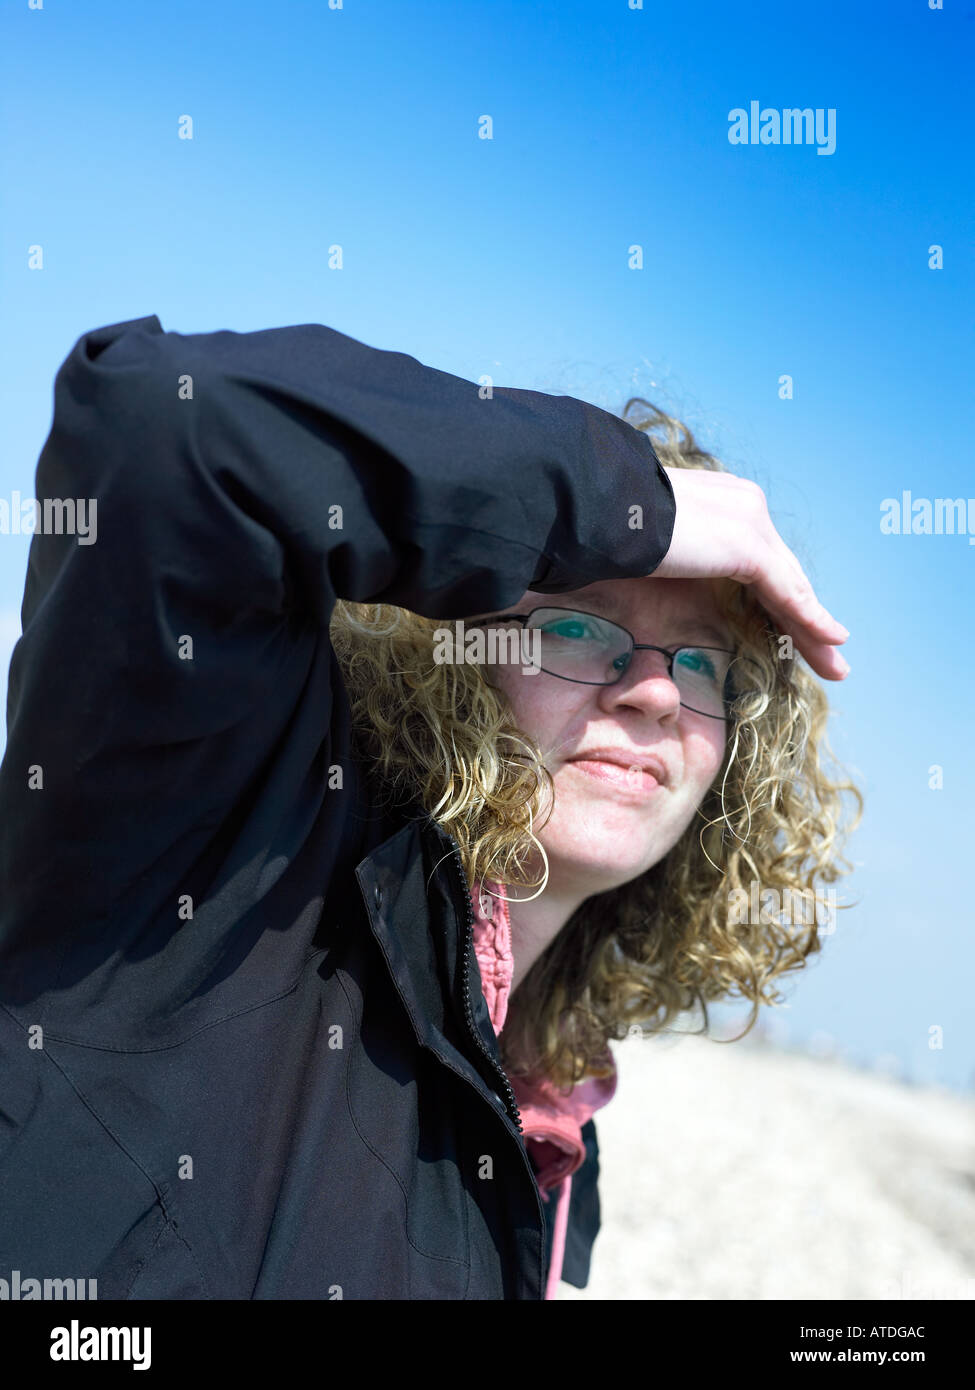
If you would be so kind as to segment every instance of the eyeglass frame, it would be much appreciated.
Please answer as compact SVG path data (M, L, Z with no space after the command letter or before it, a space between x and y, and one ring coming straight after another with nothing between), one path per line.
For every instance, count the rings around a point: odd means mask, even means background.
M602 615L573 608L567 608L556 605L538 605L526 614L511 614L499 613L473 622L465 620L465 627L482 627L496 620L521 622L523 628L533 614L540 611L554 611L580 614L609 624L627 635L631 644L630 657L638 650L652 650L660 653L668 659L667 673L670 680L676 685L673 676L673 666L677 655L685 650L717 651L734 657L738 655L737 649L714 647L697 644L670 649L650 644L637 643L633 634L622 625ZM615 680L600 682L584 681L540 668L555 678L598 687L611 687L621 681L629 668L629 663ZM713 715L686 705L681 701L681 707L702 717L727 721L729 703L722 693L722 702L725 706L725 714Z

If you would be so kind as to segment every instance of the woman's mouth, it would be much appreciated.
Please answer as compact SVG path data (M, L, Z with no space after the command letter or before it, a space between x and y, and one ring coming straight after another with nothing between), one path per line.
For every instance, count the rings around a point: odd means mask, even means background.
M661 784L651 771L638 765L626 766L611 762L595 759L583 758L569 761L566 765L578 768L583 774L625 791L644 796L660 789Z

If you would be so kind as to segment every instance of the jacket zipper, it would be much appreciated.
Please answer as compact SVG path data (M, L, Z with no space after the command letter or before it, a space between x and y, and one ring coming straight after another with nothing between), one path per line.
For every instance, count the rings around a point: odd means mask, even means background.
M513 1089L507 1075L488 1049L474 1023L470 989L469 966L470 959L474 952L473 932L474 918L469 889L459 846L452 836L447 835L451 842L467 916L465 935L462 977L465 1020L470 1035L498 1075L504 1089L508 1112L519 1133L524 1133L519 1109Z

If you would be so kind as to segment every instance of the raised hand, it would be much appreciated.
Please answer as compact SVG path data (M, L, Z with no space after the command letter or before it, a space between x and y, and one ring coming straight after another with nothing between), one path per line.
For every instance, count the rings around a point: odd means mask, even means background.
M652 576L664 578L728 578L754 587L758 600L820 677L841 681L851 668L835 648L849 637L848 631L821 605L795 554L785 545L770 517L764 492L757 484L730 473L698 469L666 468L676 499L676 518L670 549Z

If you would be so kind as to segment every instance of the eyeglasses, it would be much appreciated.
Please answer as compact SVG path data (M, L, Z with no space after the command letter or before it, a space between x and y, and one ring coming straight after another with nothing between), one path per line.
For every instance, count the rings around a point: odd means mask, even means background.
M467 627L483 627L491 623L519 622L526 630L539 632L539 668L553 676L578 683L606 686L618 683L629 668L635 650L651 650L661 653L667 660L667 675L677 686L682 707L709 718L726 719L732 697L729 693L731 665L736 653L733 649L695 646L672 649L636 643L630 631L597 615L564 608L536 608L525 614L503 614L466 623Z

